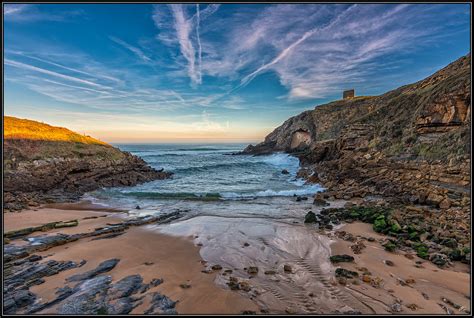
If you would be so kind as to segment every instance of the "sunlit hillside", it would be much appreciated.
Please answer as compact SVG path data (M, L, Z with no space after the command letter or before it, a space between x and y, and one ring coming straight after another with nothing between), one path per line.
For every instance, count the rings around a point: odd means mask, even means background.
M9 169L11 163L26 160L30 160L54 158L82 158L114 160L119 160L124 158L125 154L118 149L106 143L88 136L84 136L62 127L57 127L31 120L5 116L4 119L4 168Z
M56 127L35 121L8 116L4 116L4 139L20 139L35 140L54 141L73 142L87 144L95 144L108 145L106 143L88 136L84 136L62 127Z

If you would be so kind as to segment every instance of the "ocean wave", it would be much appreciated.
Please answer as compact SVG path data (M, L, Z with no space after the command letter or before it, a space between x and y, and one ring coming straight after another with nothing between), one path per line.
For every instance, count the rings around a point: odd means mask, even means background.
M201 172L211 170L216 170L226 168L248 168L252 166L255 167L263 164L260 162L234 162L230 163L217 163L198 166L193 166L189 167L179 168L172 170L174 173L193 172Z
M281 190L277 191L269 189L252 193L239 193L231 192L221 193L222 198L227 199L244 199L262 197L286 197L308 195L312 195L319 192L323 191L322 187L318 185L312 185L307 187L299 189L285 190Z
M197 148L179 148L175 150L178 151L220 151L225 150L229 151L231 149L226 148L222 148L206 147L199 147Z
M288 169L294 176L299 166L299 161L297 158L290 156L286 154L273 154L268 156L254 157L250 157L245 161L232 162L216 163L206 164L198 166L192 166L174 169L173 172L177 173L180 172L193 172L195 171L202 172L202 171L232 168L255 168L262 167L262 164L266 165L275 166L281 169Z
M283 153L277 153L271 155L255 157L256 159L257 157L256 162L261 162L269 164L275 166L286 168L298 168L299 166L299 159L293 156Z
M300 189L284 190L279 190L277 191L269 189L260 191L244 193L231 192L213 193L200 193L178 192L173 193L159 192L121 192L121 195L142 199L180 200L212 201L223 200L254 199L261 197L287 197L307 195L312 195L323 190L322 186L316 185L311 185Z
M162 157L177 157L188 156L187 154L169 153L155 153L151 154L142 155L139 157L145 158Z
M221 198L220 194L216 193L211 193L199 194L183 192L182 193L176 192L178 193L171 193L149 192L121 192L122 195L129 196L142 199L158 199L167 200L165 199L172 200L187 200L210 201L215 201Z

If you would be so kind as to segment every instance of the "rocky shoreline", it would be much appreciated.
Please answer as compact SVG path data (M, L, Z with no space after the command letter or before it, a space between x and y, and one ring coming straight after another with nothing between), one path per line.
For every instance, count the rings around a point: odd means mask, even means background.
M16 211L46 203L78 201L84 193L104 187L131 186L149 181L171 177L171 173L152 168L141 158L87 136L83 136L61 127L55 127L34 121L12 117L5 117L5 123L3 193L3 204L4 210Z
M318 183L325 187L326 191L315 196L314 203L324 205L326 200L343 199L352 201L355 207L348 206L341 210L323 210L316 221L323 227L332 227L340 222L360 220L374 224L374 229L390 236L389 249L401 248L411 248L423 257L443 266L451 261L462 261L470 264L470 219L471 215L470 180L470 53L427 78L416 83L398 88L383 95L351 98L319 106L289 119L265 138L263 142L255 146L250 145L241 153L256 155L277 152L286 152L299 158L302 167L297 175L312 183Z

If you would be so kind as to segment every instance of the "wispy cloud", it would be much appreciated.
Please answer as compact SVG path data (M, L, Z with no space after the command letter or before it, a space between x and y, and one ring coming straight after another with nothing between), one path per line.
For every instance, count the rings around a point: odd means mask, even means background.
M404 53L415 50L420 50L436 37L448 37L447 32L439 32L434 14L419 14L428 7L403 4L399 5L300 5L276 5L268 7L253 18L252 22L241 23L239 15L223 24L211 25L215 28L222 27L221 33L229 35L223 43L205 46L213 58L203 62L203 72L215 76L226 78L235 77L237 71L242 77L231 93L247 85L263 72L271 71L276 73L282 85L287 86L289 99L307 99L324 98L348 86L352 86L363 81L370 85L378 80L382 73L377 71L391 61L380 57ZM430 28L419 28L418 23L429 24Z
M187 61L188 65L188 74L194 84L201 84L201 78L198 69L196 69L196 54L194 46L190 38L192 27L191 20L187 19L186 14L184 10L182 5L175 4L170 5L173 15L175 28L178 39L180 45L180 49L182 54Z
M321 32L329 28L340 20L351 11L351 9L356 7L356 5L353 5L339 15L334 18L328 25L321 27L316 27L310 30L305 32L303 35L280 52L273 60L266 64L260 67L256 70L250 74L244 77L241 81L241 85L247 85L253 78L264 70L268 69L282 60L288 57L295 48L301 43L311 36L319 32Z
M26 4L10 4L6 3L3 8L4 8L3 12L5 16L7 16L17 14L25 10L30 5Z
M41 6L33 4L15 4L5 3L3 6L4 17L6 21L23 22L51 21L72 22L72 19L76 17L82 16L84 12L80 10L65 10L61 13L57 13L45 12L41 10Z
M201 22L207 19L219 9L220 5L216 4L210 4L205 8L201 10L200 5L196 4L195 6L178 4L170 4L168 7L173 18L172 28L176 38L167 33L170 31L170 24L167 18L166 11L162 5L155 5L153 17L156 26L160 29L160 33L157 37L163 44L171 46L175 45L175 38L179 45L181 54L186 61L187 73L193 85L197 85L202 84L202 46L200 32ZM194 8L195 13L189 17L188 10ZM192 35L195 30L195 36Z
M120 45L128 50L132 52L142 60L142 61L147 62L151 62L152 60L148 56L144 54L142 50L137 47L135 47L118 38L114 37L109 37L112 41Z
M8 51L7 49L6 53L14 54L17 55L25 57L29 59L37 61L58 67L65 70L71 71L75 73L86 75L90 77L95 77L120 83L123 81L117 78L100 73L95 73L89 72L75 68L56 63L44 58L42 58L29 54L19 51ZM90 60L88 61L88 65L90 65ZM69 57L72 55L68 55Z
M70 81L88 85L91 86L104 89L109 89L111 88L86 80L71 76L55 72L45 69L41 68L31 65L15 61L8 59L4 59L4 64L12 66L18 68L43 74L64 79Z
M197 19L196 26L196 31L198 50L198 69L199 79L199 83L202 83L202 66L201 68L202 62L202 47L200 39L200 36L199 31L201 18L200 17L200 11L199 4L196 4L196 15Z

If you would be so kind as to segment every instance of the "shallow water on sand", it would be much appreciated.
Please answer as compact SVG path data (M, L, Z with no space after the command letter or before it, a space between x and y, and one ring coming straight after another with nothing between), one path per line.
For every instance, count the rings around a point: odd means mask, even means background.
M305 225L302 221L311 204L305 203L300 204L290 200L278 199L279 203L273 202L274 205L292 206L285 214L277 215L258 213L254 210L266 209L264 205L234 205L233 209L234 215L197 214L175 223L157 226L149 225L148 229L171 235L192 237L196 245L201 246L200 253L210 269L215 264L221 265L222 269L216 279L217 284L227 289L230 275L246 282L251 286L251 291L241 293L256 301L261 308L265 308L274 313L316 313L343 312L353 310L368 312L363 304L339 288L332 285L330 281L332 267L329 261L331 240L326 236L318 234L317 229L314 225ZM259 273L252 275L246 270L250 267L257 267ZM291 272L283 270L285 265L291 266ZM225 270L232 270L232 273L225 273ZM237 211L245 206L245 210Z

